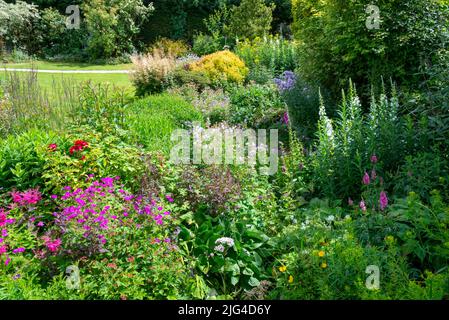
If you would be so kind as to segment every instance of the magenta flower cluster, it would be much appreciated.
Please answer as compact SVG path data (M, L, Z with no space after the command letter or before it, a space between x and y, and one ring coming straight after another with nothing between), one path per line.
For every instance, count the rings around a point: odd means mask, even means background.
M19 206L35 205L36 204L42 199L42 196L38 189L30 189L24 192L19 192L15 191L11 192L11 195L13 202Z
M164 209L162 205L156 200L148 197L134 195L123 189L122 185L116 186L121 177L106 177L98 181L94 181L85 189L79 188L75 190L68 186L64 188L66 192L60 197L53 195L52 199L59 201L62 207L62 210L53 214L55 218L55 223L60 229L62 238L67 230L78 230L84 240L89 247L96 249L92 253L104 251L104 246L108 241L108 235L112 233L115 228L122 226L134 227L138 229L152 221L157 226L162 226L167 218L171 215L170 211ZM170 195L166 195L166 199L169 203L174 201ZM164 242L168 242L165 238Z
M373 165L373 167L369 175L366 170L362 178L362 184L365 186L369 186L376 181L377 177L379 179L381 187L383 185L383 181L382 177L378 177L375 167L378 161L377 155L371 155L370 160ZM385 191L381 191L380 194L378 203L381 211L384 211L388 205L389 201L387 195ZM367 206L366 201L362 199L359 203L359 207L363 212L367 212ZM353 201L350 197L348 200L348 204L351 206L353 205Z
M153 226L157 227L164 226L167 219L171 217L171 211L164 209L161 199L154 199L147 197L134 195L123 189L123 185L117 184L121 177L107 177L96 181L92 181L88 187L73 189L69 186L64 187L62 195L54 195L50 197L61 209L53 213L53 220L46 223L42 221L36 221L36 216L27 216L28 224L34 228L39 228L37 232L41 234L39 241L42 247L29 250L24 247L11 248L7 241L9 234L7 226L16 224L16 219L7 218L9 213L0 207L0 259L5 265L9 265L12 255L32 251L37 258L44 258L48 255L55 255L63 252L69 254L84 246L90 254L105 252L104 246L108 243L108 238L115 235L118 227L127 227L139 229ZM11 209L29 212L43 199L41 193L35 189L31 189L24 192L11 191ZM164 232L156 232L152 238L148 239L151 243L167 244L172 248L176 248L171 237ZM175 202L171 195L166 195L164 200L170 203ZM49 227L44 234L43 226ZM94 175L90 175L88 180L92 180Z
M6 243L7 238L9 237L8 226L13 224L17 221L15 219L11 219L6 216L10 213L1 208L0 209L0 231L1 229L0 238L0 260L5 257L4 263L7 267L11 260L11 254L15 254L20 253L25 251L25 248L20 247L20 248L11 249Z

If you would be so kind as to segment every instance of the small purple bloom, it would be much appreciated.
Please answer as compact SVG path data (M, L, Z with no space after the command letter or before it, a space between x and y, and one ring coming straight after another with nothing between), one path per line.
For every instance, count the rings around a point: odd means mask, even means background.
M283 116L283 123L287 125L289 124L289 117L288 112L285 112Z
M363 180L362 181L364 185L369 185L370 183L370 178L367 172L366 171L363 177Z
M362 200L359 205L360 209L364 212L367 210L366 207L366 205L364 201Z
M380 207L382 211L388 206L388 198L385 192L383 190L380 194L380 200L379 198Z
M280 92L284 92L290 90L295 86L296 82L296 76L294 72L290 71L285 71L281 76L280 78L275 78L273 82L277 85L278 89Z

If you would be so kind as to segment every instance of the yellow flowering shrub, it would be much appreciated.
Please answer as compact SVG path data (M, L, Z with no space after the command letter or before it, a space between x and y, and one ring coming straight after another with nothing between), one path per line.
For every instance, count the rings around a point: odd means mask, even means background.
M249 71L244 62L236 55L228 50L224 50L207 55L203 57L198 61L190 65L190 71L203 73L214 83L226 82L241 83L243 82Z

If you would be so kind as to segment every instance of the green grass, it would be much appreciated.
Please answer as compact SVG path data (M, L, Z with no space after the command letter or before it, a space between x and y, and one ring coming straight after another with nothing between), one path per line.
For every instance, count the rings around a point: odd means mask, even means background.
M203 119L201 113L194 108L190 103L186 102L183 98L166 94L162 94L145 97L136 101L128 107L127 123L130 130L137 139L139 143L144 145L148 151L162 151L169 154L172 144L170 140L171 134L174 130L184 128L187 123L194 122L202 123Z
M52 62L48 61L36 60L36 61L20 63L0 63L0 68L2 69L6 68L27 69L33 68L43 70L128 70L132 68L132 64L122 64L112 65L102 64L98 65L98 64L67 62Z
M116 86L123 87L127 90L133 90L133 88L128 74L60 74L42 73L38 73L37 76L38 82L42 89L50 91L54 87L54 83L62 82L63 80L68 81L74 84L81 83L86 81L90 81L95 84L108 82ZM8 76L6 71L0 71L0 81L5 80ZM21 76L26 76L26 72L18 74Z

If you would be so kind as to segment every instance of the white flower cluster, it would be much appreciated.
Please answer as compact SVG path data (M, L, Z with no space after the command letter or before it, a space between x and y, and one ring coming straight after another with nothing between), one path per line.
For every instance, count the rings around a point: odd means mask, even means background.
M223 245L225 244L229 247L233 247L234 245L234 240L231 238L227 237L223 237L218 239L215 241L215 244L219 244Z

